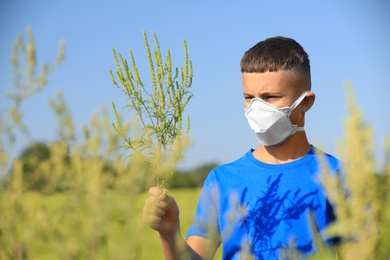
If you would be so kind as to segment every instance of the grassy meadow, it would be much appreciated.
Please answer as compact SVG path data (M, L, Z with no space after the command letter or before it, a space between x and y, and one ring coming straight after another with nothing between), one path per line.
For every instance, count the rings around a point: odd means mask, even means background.
M113 192L105 192L99 200L99 205L91 205L87 198L80 194L60 193L49 195L45 195L35 192L27 192L18 198L17 207L11 219L7 218L8 230L12 229L12 234L1 234L0 259L163 259L160 243L157 233L144 225L142 221L142 207L147 195L143 193L130 198L127 193ZM199 189L182 189L178 190L170 190L169 194L175 197L180 208L181 224L183 237L191 222L196 205ZM3 221L8 216L2 212ZM135 206L130 210L128 205ZM2 208L10 213L10 209ZM8 244L5 238L9 239Z
M66 101L60 93L48 103L57 117L58 131L56 140L43 144L29 138L29 146L16 159L10 156L15 147L15 140L21 136L28 136L28 128L23 123L22 102L36 94L46 85L48 76L61 62L63 55L60 51L58 60L53 64L37 64L32 32L28 31L29 41L26 45L20 37L15 43L13 60L15 80L8 100L0 103L0 204L0 260L19 259L163 259L158 234L143 225L141 218L143 205L148 187L156 185L156 176L152 169L156 169L156 164L151 165L149 158L140 152L127 157L123 150L124 140L112 126L112 120L104 106L80 129L76 128ZM315 255L312 259L335 259L336 251L338 259L390 259L390 144L388 140L383 152L387 155L384 166L376 171L372 128L366 123L353 98L352 88L348 88L348 116L345 122L340 155L351 166L345 172L348 182L343 184L339 179L326 175L322 181L330 200L338 205L336 213L338 221L328 229L330 234L356 238L357 242L345 242L340 248L327 250ZM191 222L196 206L200 188L188 189L174 189L166 191L176 199L180 209L181 227L184 236ZM128 133L133 125L132 121L125 120L117 113L116 123L120 122L120 133ZM215 259L222 258L219 250ZM345 197L345 189L349 190L349 196ZM179 156L183 150L177 148ZM370 211L366 210L370 202ZM82 136L75 134L82 132Z

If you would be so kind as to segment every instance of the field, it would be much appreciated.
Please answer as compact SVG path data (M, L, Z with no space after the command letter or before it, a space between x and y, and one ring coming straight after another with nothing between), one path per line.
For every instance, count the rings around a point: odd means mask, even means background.
M137 123L124 120L120 114L116 116L117 131L113 131L112 121L105 106L93 115L90 121L79 132L75 127L70 111L61 93L48 101L58 120L58 138L46 143L36 143L32 140L28 147L16 158L10 156L15 144L15 139L21 134L28 136L28 130L24 124L20 107L23 100L39 91L45 86L48 70L40 75L23 72L36 71L34 41L26 44L20 39L16 43L13 61L16 68L16 76L24 75L27 83L16 81L10 101L11 107L1 115L0 140L0 259L163 259L158 234L142 223L142 208L147 195L144 191L149 187L161 184L161 169L171 169L166 173L172 173L177 160L186 146L184 142L180 142L170 150L154 150L161 145L154 146L147 142L139 142L148 145L146 155L135 151L130 157L124 156L123 148L126 135ZM385 140L384 153L387 159L380 170L375 169L374 138L371 126L366 124L353 98L353 92L351 86L347 91L348 116L345 121L345 131L341 144L340 157L350 165L345 170L346 182L328 174L326 166L322 165L323 176L320 180L330 200L337 205L336 212L337 220L328 230L329 234L346 238L356 238L357 243L344 243L337 249L338 259L388 259L390 252L390 189L390 139ZM175 197L180 209L181 229L184 236L192 220L200 189L171 189L167 193ZM336 251L324 250L311 259L334 259ZM21 53L27 53L26 68L21 67L17 57L19 48ZM379 226L380 235L367 240L366 235L377 231ZM172 135L176 134L175 128L159 127L160 130L171 130ZM221 259L221 252L217 251L216 259ZM59 60L64 58L60 51ZM33 37L30 30L30 42ZM161 162L167 162L163 168ZM128 150L132 147L128 142ZM160 117L165 118L156 110ZM367 210L368 204L372 210Z
M0 259L8 259L7 255L12 255L16 258L23 259L70 259L79 258L84 259L88 258L101 259L164 259L157 233L142 223L142 207L147 195L145 192L131 198L128 194L115 192L106 192L97 203L83 196L79 197L75 194L57 193L53 195L44 195L33 192L24 194L15 207L14 212L8 210L9 215L2 214L5 220L2 224L8 224L6 228L16 233L3 236L2 250L0 250ZM169 194L174 196L180 208L181 227L184 236L191 222L196 205L200 189L182 189L178 190L170 190ZM215 259L220 259L220 252L218 252ZM6 244L13 240L15 244Z

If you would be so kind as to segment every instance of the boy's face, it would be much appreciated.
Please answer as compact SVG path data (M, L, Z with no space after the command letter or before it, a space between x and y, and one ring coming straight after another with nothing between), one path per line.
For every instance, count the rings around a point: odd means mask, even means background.
M254 73L248 73L244 72L242 75L243 91L245 101L244 102L244 106L246 109L253 98L259 98L272 105L279 108L286 107L290 107L299 96L306 90L308 90L304 81L295 76L292 72L280 70L276 72ZM304 112L301 108L303 101L292 113L290 117L291 122L299 126L304 126Z

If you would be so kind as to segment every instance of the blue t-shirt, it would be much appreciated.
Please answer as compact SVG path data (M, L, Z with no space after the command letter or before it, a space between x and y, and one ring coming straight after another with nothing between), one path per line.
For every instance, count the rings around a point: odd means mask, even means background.
M223 259L239 259L242 252L249 252L257 259L277 259L282 248L289 248L292 244L304 255L309 255L316 250L314 236L318 231L322 231L327 224L334 220L333 208L327 200L323 188L319 182L318 177L321 171L319 156L313 146L311 151L303 157L297 160L283 164L269 164L263 163L254 158L252 149L236 161L218 167L212 170L206 179L201 193L193 222L186 236L201 236L222 243ZM337 159L326 153L320 156L327 164L329 172L338 173L341 165Z

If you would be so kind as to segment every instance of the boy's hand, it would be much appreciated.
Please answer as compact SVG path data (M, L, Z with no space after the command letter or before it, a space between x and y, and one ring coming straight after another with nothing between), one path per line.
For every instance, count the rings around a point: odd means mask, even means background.
M149 190L149 196L146 200L143 210L143 218L146 224L152 228L160 233L160 235L166 235L170 233L174 233L177 228L179 228L179 209L176 202L173 197L167 195L160 189L156 187L151 187Z

